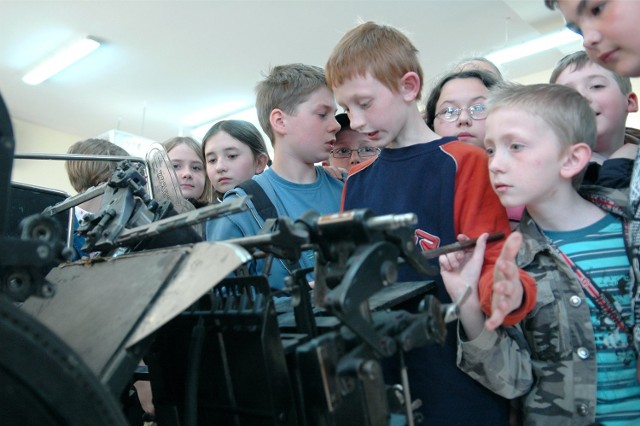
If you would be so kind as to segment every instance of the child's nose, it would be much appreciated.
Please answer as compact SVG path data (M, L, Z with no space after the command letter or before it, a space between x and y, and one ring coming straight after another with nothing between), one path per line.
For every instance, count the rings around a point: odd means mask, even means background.
M333 120L331 120L330 132L334 134L336 134L341 128L341 126L335 118L334 116Z
M226 162L222 161L223 160L218 160L216 163L216 169L218 172L223 171L224 171L227 169Z
M460 113L457 120L457 124L458 126L467 125L467 126L471 125L472 121L471 115L467 109L463 109Z
M502 155L501 155L497 152L495 152L489 159L488 161L489 171L493 173L498 173L504 171L504 165L505 163Z
M364 121L361 115L353 113L349 113L350 127L352 130L359 131L364 125Z
M351 150L350 165L353 165L361 163L361 159L360 155L357 150Z
M588 28L582 28L583 34L583 45L589 54L589 49L595 48L599 44L602 39L601 33L595 28L586 27Z

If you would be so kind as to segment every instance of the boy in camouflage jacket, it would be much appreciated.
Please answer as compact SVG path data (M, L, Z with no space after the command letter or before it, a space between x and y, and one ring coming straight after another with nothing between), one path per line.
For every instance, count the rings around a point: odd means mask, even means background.
M458 366L469 375L501 396L520 399L525 424L630 424L640 421L640 386L637 373L637 344L633 337L640 297L637 284L638 268L629 261L636 236L629 227L628 192L587 186L583 195L577 192L595 140L595 117L584 99L572 89L555 85L507 86L491 92L485 145L489 158L490 179L504 206L525 205L526 210L517 232L509 236L495 269L494 292L506 292L517 283L512 272L519 266L534 277L538 288L536 305L517 329L501 328L491 332L483 328L476 292L461 306L458 352ZM442 274L452 299L457 300L470 284L475 289L486 236L482 236L475 250L440 257Z

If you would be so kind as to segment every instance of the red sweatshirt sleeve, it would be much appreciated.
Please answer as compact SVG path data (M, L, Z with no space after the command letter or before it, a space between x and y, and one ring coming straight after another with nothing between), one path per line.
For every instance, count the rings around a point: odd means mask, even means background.
M486 154L481 150L469 150L468 146L455 142L444 146L445 151L454 157L458 164L455 185L454 210L454 227L456 234L464 234L473 239L485 232L491 233L502 232L507 236L510 232L509 221L506 212L490 184ZM491 305L493 278L493 274L496 261L501 251L504 240L488 243L485 253L484 262L478 287L479 296L483 311L489 316L491 313ZM523 301L521 307L509 314L505 319L504 325L513 325L522 320L534 308L536 297L536 284L532 277L520 269L520 277L523 287Z

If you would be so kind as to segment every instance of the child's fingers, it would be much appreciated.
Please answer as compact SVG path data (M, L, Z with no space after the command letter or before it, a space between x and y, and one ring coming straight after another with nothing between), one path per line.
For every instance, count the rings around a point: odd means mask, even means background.
M498 259L507 261L514 262L519 249L522 242L522 234L518 232L512 232L507 238L502 248L500 255Z
M484 258L484 253L486 249L487 240L489 235L488 233L482 233L478 238L475 245L473 252L473 257L477 257Z
M503 323L506 316L503 310L497 308L492 309L492 314L485 322L485 328L490 331L492 331L499 327Z
M439 262L441 270L449 272L454 270L454 266L452 264L450 257L451 254L444 254L439 256Z

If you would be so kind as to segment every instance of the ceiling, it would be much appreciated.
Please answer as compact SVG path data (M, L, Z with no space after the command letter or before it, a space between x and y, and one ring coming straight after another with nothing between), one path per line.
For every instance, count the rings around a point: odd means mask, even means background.
M420 52L427 86L440 74L463 57L485 54L494 49L521 42L563 27L561 15L546 9L542 0L424 0L402 1L371 0L339 1L316 0L266 1L180 1L176 0L98 1L23 1L0 0L0 91L13 118L83 137L96 136L114 128L160 141L179 135L189 135L196 123L187 121L188 117L216 105L234 101L237 109L253 106L255 85L272 66L297 61L323 67L333 47L344 33L361 21L371 20L400 28L410 37ZM28 86L20 80L28 69L58 47L85 35L91 35L103 41L103 46L94 53L38 86ZM564 53L555 50L505 67L507 78L513 78L550 68Z

